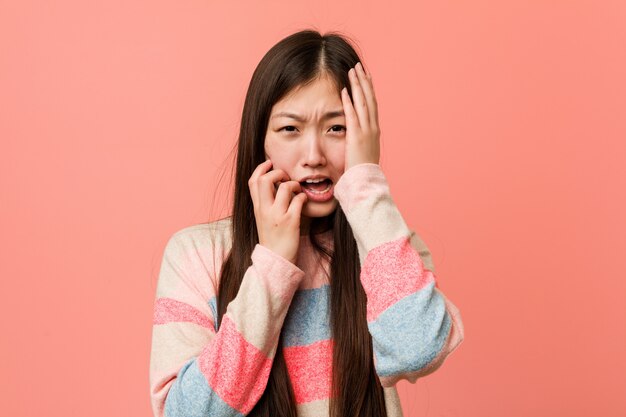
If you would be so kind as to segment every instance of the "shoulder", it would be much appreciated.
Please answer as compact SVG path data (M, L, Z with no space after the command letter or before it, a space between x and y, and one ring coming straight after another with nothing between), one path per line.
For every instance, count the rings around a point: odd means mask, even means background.
M170 238L170 243L174 245L183 245L206 248L213 248L230 244L232 217L226 217L214 221L187 226L174 232Z
M166 245L164 256L164 261L178 266L194 278L209 276L214 283L223 262L231 247L231 227L232 217L227 217L215 221L187 226L172 233Z

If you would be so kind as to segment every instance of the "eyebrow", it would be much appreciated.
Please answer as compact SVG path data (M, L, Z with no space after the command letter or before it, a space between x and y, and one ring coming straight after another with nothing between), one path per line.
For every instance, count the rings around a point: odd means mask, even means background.
M302 122L306 121L303 117L293 113L285 112L280 112L272 116L272 118L283 117L288 117L296 120ZM331 119L337 117L344 116L344 114L343 110L340 110L336 111L330 111L326 113L322 116L321 120Z

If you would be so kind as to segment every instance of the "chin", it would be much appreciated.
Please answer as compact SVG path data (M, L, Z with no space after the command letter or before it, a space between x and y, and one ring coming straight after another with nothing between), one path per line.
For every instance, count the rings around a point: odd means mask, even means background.
M309 217L324 217L329 215L335 211L339 202L334 198L329 201L322 203L317 202L307 201L304 205L302 209L302 215Z

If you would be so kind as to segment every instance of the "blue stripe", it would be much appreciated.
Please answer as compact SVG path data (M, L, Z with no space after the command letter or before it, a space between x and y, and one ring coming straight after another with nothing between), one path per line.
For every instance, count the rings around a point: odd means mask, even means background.
M298 290L294 295L288 312L283 325L283 346L298 346L309 345L318 341L331 339L331 332L329 324L330 305L329 307L330 286L326 284L319 288Z
M173 383L167 395L165 405L165 417L204 417L211 415L243 417L244 415L233 408L223 401L211 388L208 384L206 379L199 369L196 358L193 358L184 364Z
M435 290L435 282L431 282L420 290L403 298L389 307L373 321L367 324L372 336L374 352L376 359L376 369L379 376L389 376L402 373L418 371L434 360L445 344L452 325L451 319L445 308L445 301L439 292Z

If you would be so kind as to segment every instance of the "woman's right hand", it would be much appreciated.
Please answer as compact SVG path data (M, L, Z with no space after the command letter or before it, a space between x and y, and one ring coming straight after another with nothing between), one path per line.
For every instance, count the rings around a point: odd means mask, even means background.
M307 197L298 181L290 180L289 176L281 169L271 170L272 162L268 159L257 166L248 182L249 188L253 202L257 228L259 237L259 243L295 264L300 240L300 218L303 206L306 201ZM280 182L277 189L274 184Z

